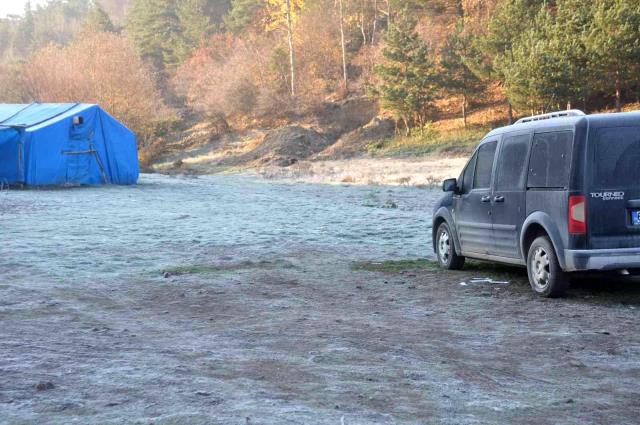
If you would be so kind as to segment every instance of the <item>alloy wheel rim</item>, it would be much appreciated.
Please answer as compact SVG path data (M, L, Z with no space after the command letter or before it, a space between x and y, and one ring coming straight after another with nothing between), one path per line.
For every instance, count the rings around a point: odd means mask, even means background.
M549 284L550 272L550 263L548 253L542 247L538 247L534 252L531 262L531 271L534 285L540 290L545 290Z
M451 249L449 233L444 229L440 234L438 245L439 256L442 262L446 264L449 261Z

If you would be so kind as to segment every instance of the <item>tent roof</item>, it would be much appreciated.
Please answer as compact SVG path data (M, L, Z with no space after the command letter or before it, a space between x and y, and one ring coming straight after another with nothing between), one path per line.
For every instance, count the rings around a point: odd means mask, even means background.
M0 104L0 127L14 127L27 128L50 122L54 122L66 116L71 112L76 113L94 106L90 104L72 103L55 103L47 104L33 103L31 104Z

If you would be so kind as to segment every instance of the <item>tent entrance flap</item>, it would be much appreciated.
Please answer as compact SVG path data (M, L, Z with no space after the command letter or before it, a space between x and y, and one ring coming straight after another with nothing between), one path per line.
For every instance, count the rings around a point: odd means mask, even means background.
M88 179L90 175L90 167L91 157L88 140L84 140L70 139L68 147L70 149L62 152L65 156L67 165L66 176L66 183L69 184L80 185Z
M61 151L67 158L67 163L66 184L82 184L89 178L92 160L96 160L95 161L100 170L103 184L109 183L102 161L100 160L99 153L94 148L93 143L88 143L87 149L84 149L80 146L70 146L70 148L78 148L81 150L75 150ZM74 143L70 143L70 145L79 145L84 140L75 140Z

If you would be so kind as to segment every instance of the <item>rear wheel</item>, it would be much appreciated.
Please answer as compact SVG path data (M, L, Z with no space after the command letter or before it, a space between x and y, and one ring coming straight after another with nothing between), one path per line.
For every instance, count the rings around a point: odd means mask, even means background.
M569 284L569 280L567 275L561 268L551 241L545 236L541 236L534 240L529 249L527 260L527 266L529 281L534 292L539 295L545 297L557 297L562 295L567 291Z
M438 227L436 239L436 252L440 266L450 270L461 270L465 262L465 257L461 256L456 253L453 239L451 231L447 223L445 221Z

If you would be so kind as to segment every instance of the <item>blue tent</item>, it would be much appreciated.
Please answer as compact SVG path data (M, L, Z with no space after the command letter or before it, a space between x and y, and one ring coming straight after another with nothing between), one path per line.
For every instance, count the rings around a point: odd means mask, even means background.
M0 183L33 185L37 186L58 185L136 184L139 173L139 167L135 134L98 106L89 104L21 104L0 104Z

